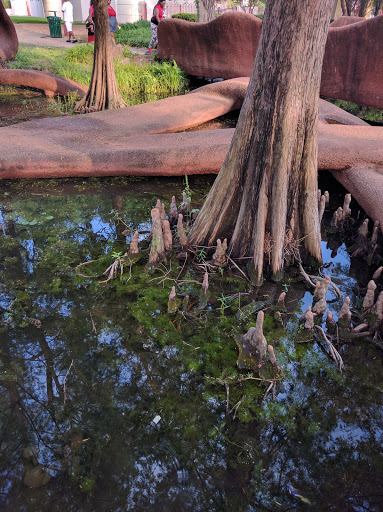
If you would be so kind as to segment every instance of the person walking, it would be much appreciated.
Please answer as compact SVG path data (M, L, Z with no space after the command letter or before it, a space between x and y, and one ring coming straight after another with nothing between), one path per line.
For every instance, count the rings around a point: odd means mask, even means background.
M72 29L73 23L73 6L70 1L71 0L64 0L64 2L62 6L63 18L67 32L68 32L68 39L65 41L68 42L76 43L77 41ZM73 38L72 40L70 39Z
M111 5L111 0L108 0L108 7L109 23L112 42L112 46L116 46L116 44L114 34L115 33L117 29L121 29L117 19L116 13L112 6Z
M152 49L156 49L158 40L157 34L158 26L160 22L165 16L165 0L159 0L155 6L153 10L153 15L151 19L150 26L152 34L147 52L147 54L152 53Z

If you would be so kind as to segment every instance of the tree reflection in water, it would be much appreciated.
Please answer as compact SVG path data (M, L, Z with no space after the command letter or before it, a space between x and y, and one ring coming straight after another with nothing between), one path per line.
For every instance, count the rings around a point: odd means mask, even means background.
M233 300L223 312L217 297L250 290L247 282L217 275L211 280L208 308L198 310L198 290L194 284L185 284L179 291L189 294L190 315L168 315L167 302L172 282L150 281L161 274L148 275L143 270L145 256L125 277L100 286L101 273L125 247L135 229L141 232L141 246L149 236L149 213L157 198L169 202L171 194L181 195L182 181L123 179L2 184L3 233L0 239L1 304L3 311L1 330L1 433L1 511L48 511L220 511L307 510L310 501L314 510L373 511L382 509L382 351L360 340L340 347L346 367L342 376L317 343L295 344L298 316L312 298L299 283L291 284L287 275L289 311L285 331L266 309L265 336L273 345L286 378L277 387L276 400L262 400L267 386L250 380L230 387L230 407L242 400L235 419L226 416L226 389L213 379L238 375L235 334L244 333L255 321L254 315L239 321L237 311L247 303L279 295L283 284L268 284L251 292L249 299ZM360 283L351 275L348 254L330 240L331 250L336 252L332 273L342 280L342 293L353 294L370 279L369 269ZM192 190L207 190L211 178L194 178ZM91 260L95 262L83 268L88 278L74 271L79 263ZM200 280L192 268L185 271L185 280ZM40 329L24 317L41 320ZM150 424L156 415L162 416L157 427ZM288 488L296 488L299 498L290 494Z

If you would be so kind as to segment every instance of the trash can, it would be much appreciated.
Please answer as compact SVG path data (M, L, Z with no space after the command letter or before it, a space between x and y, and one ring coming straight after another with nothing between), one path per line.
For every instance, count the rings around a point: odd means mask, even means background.
M62 37L61 24L61 18L57 16L47 16L50 33L50 37L53 38L60 38Z

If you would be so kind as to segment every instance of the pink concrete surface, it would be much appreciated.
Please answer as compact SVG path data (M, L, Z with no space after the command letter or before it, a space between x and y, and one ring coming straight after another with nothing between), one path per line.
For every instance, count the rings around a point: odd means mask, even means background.
M216 130L187 133L174 133L197 125L240 107L244 98L260 33L260 19L240 13L235 18L225 15L207 24L192 25L185 22L171 24L165 19L160 25L162 31L169 27L170 35L179 34L171 42L173 50L179 43L177 58L190 63L191 68L185 68L190 74L226 77L244 75L244 78L209 85L187 95L123 109L85 115L37 120L1 128L0 179L80 176L147 175L179 175L218 172L226 155L234 130ZM321 100L319 116L319 135L318 168L332 170L337 179L342 182L371 217L383 223L383 129L366 126L363 122ZM326 48L324 73L333 88L326 95L346 99L357 97L380 104L382 97L376 85L383 75L380 62L376 68L376 76L371 71L371 63L365 51L361 52L365 58L350 70L356 60L351 59L354 48L347 37L351 36L369 49L371 44L377 43L378 30L383 28L378 17L371 31L367 21L330 30ZM3 60L10 58L17 49L17 40L0 1L0 55ZM45 74L36 77L20 72L23 81L38 79L44 90L54 92L63 85L62 79ZM159 53L164 51L166 38L162 37ZM352 84L352 78L358 78L359 89ZM2 80L9 80L10 74L4 71ZM366 69L369 74L363 79Z
M363 18L356 16L340 16L340 17L331 23L331 28L344 27L344 26L354 24L363 21L365 21L365 18Z
M7 127L0 128L0 139L2 143L0 158L0 179L128 175L149 176L218 173L227 152L235 129L230 129L188 132L181 131L241 107L248 83L248 77L208 85L184 96L169 98L152 103L92 114L36 120ZM335 174L372 218L383 223L383 129L369 125L321 99L319 117L318 170L335 170Z
M262 25L262 21L253 15L240 12L226 13L212 21L208 23L195 23L182 20L169 18L161 21L158 28L158 56L162 58L173 59L190 75L226 79L244 76L250 76L259 40Z
M84 96L88 88L82 85L61 77L38 71L19 69L0 69L0 85L13 85L33 87L44 91L45 95L50 96L59 95L66 96L70 92L77 92L80 97Z
M258 44L262 22L253 15L237 12L230 12L208 23L194 23L176 19L166 19L160 23L158 31L159 40L158 55L162 58L174 59L188 74L216 78L232 78L240 76L250 76ZM367 20L361 18L345 19L331 25L329 29L324 59L320 92L323 96L346 100L383 110L383 15Z
M321 87L320 94L327 97L341 99L376 108L383 109L383 15L337 28L330 28L326 44L325 54L322 71Z

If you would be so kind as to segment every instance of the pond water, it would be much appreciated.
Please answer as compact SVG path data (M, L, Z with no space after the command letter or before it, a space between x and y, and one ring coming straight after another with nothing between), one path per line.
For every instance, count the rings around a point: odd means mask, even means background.
M8 512L74 511L78 512L163 511L285 511L292 510L381 511L382 495L383 378L381 349L363 338L336 344L346 366L341 374L322 345L312 339L300 344L298 318L312 301L312 292L295 273L286 274L283 281L255 288L229 268L211 273L208 300L201 299L202 271L174 258L154 272L146 272L151 209L159 197L168 207L171 195L180 198L185 185L184 179L149 178L144 179L118 179L2 182L0 186L0 305L2 310L0 360L0 510ZM321 176L321 190L331 188L331 200L323 227L323 261L333 263L323 270L335 280L343 296L349 295L356 310L375 267L350 259L346 242L326 226L345 192L325 174ZM236 338L255 325L256 311L263 306L265 313L264 335L273 346L284 377L265 398L269 383L245 379L256 373L238 368ZM135 229L140 232L141 255L137 262L125 266L123 275L107 282L103 271L125 250ZM193 205L198 206L214 177L189 177ZM168 295L178 279L177 296L183 301L177 313L168 314ZM287 293L282 326L273 305L284 289ZM340 312L341 300L328 303L335 316ZM198 260L202 266L206 257L200 251ZM359 208L352 204L355 217Z
M26 88L4 86L0 85L0 127L34 119L49 117L54 117L60 115L60 103L54 99L43 96L41 92L37 92Z

